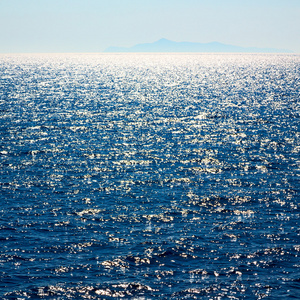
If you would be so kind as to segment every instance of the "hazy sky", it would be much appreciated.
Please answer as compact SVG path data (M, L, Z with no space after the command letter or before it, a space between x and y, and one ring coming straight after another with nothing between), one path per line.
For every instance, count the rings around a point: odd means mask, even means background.
M265 47L289 49L300 54L300 0L0 0L0 53L23 52L100 52L110 46L132 46L139 43L153 42L161 38L165 38L176 41L207 42L216 41L241 46Z

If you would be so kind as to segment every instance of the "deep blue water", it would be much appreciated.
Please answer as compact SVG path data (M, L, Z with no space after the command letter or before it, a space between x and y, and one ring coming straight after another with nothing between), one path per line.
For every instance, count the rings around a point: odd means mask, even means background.
M31 55L0 55L0 179L1 189L0 228L0 299L108 299L112 298L135 299L300 299L300 280L299 127L300 55L269 55L131 54Z

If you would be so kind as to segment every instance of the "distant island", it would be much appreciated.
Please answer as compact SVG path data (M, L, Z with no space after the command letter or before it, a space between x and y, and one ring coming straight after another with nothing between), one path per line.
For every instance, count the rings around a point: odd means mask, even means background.
M121 52L176 52L189 52L212 53L275 53L293 53L293 51L282 49L267 48L245 47L236 46L232 45L224 44L218 42L204 43L182 42L177 42L169 40L163 38L155 42L151 43L138 44L134 46L130 47L111 47L107 48L104 52L112 52L116 53Z

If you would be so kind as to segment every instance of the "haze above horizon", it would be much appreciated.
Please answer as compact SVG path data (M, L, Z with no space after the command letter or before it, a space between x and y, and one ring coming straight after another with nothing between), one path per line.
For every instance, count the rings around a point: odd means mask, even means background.
M43 0L0 0L0 53L25 53L102 52L110 46L126 47L156 41L164 37L169 40L176 41L185 41L197 43L209 43L215 41L219 43L246 47L287 49L300 54L300 39L298 38L300 30L300 0L247 0L243 1L235 0L143 0Z

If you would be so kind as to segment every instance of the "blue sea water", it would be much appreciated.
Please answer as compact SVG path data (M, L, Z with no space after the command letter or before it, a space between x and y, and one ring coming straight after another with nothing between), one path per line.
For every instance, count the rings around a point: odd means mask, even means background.
M1 186L0 227L0 299L211 299L300 299L300 278L299 129L300 55L227 54L44 54L0 55L0 182Z

